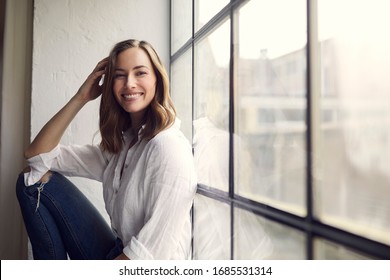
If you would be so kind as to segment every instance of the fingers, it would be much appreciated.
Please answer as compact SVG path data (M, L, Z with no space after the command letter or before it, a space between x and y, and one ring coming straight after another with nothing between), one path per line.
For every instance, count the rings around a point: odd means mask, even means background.
M99 64L103 62L108 62L109 57L106 57L104 58L100 61L97 63Z
M106 69L109 59L110 58L106 57L97 63L97 64L93 70L81 86L78 91L77 94L82 100L89 101L96 99L102 92L103 78L106 72Z
M103 60L99 61L95 68L93 72L104 70L108 63L108 57L104 58Z
M91 76L95 81L98 80L99 86L101 86L103 82L102 80L104 75L106 71L106 67L108 63L108 57L107 57L98 62L98 63L95 68L91 74Z
M100 87L102 84L102 78L105 74L105 69L101 70L95 71L90 75L90 80L94 83L98 83Z

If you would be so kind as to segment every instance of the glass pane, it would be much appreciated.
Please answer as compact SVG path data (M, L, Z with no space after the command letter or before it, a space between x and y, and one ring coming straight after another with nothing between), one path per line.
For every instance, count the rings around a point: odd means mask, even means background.
M354 251L352 251L346 247L323 239L315 239L314 244L314 259L321 260L365 260L370 259L366 256L364 256Z
M237 208L235 209L234 226L234 237L235 243L234 250L235 254L234 259L269 259L278 260L305 259L305 235L299 231L265 219L250 212Z
M195 0L195 31L197 31L211 19L227 5L230 1L231 0Z
M229 50L230 40L229 21L226 22L209 35L204 39L195 45L195 63L194 84L195 88L194 97L194 109L195 113L193 142L194 146L194 157L197 168L198 180L199 183L226 191L228 190L229 182L229 135L228 131L229 119L228 115L229 111L229 63L230 55Z
M230 234L230 205L206 197L202 195L197 194L194 203L193 239L194 237L193 247L194 259L213 260L230 260L230 245L231 241Z
M390 244L390 88L388 73L390 73L390 38L387 34L390 23L388 12L390 5L388 1L369 0L363 1L338 1L320 0L318 3L319 41L321 68L321 95L320 99L321 117L320 145L322 149L320 156L321 160L319 182L316 191L317 196L316 213L321 220L330 224L384 243Z
M171 0L171 33L172 31L171 40L171 54L173 54L189 40L192 36L192 0Z
M238 136L235 140L235 168L236 190L241 195L251 199L271 204L279 208L301 215L305 214L305 205L306 143L305 139L306 127L305 121L306 109L306 26L306 0L293 1L287 0L257 0L249 2L240 8L236 14L238 25L237 59L235 72L236 78L236 95L235 128ZM256 26L256 37L253 32L253 26Z
M171 92L172 98L176 108L177 113L177 117L181 120L181 129L190 142L192 142L192 59L191 50L189 50L174 62L171 66Z

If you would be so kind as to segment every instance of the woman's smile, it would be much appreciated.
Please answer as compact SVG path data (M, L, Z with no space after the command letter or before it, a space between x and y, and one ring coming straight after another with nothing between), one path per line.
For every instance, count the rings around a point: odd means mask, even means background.
M136 92L134 93L126 93L122 94L122 97L127 101L134 101L136 100L144 94L141 92Z

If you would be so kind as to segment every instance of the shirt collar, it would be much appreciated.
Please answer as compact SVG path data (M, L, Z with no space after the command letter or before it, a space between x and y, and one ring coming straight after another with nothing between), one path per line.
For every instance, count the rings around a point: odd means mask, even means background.
M181 120L180 119L176 117L174 122L171 127L173 127L177 129L180 129L181 124ZM129 129L123 133L123 137L126 139L133 136L132 130L130 129ZM146 126L146 124L143 124L138 131L138 138L141 139Z

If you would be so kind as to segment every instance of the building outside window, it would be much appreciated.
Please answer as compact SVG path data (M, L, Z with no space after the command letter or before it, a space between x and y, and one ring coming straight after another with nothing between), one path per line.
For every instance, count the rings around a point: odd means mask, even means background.
M390 259L390 253L390 135L390 83L386 76L390 69L390 40L385 29L390 23L385 10L390 6L386 1L284 0L171 0L171 82L172 94L185 134L192 143L198 175L199 186L193 209L193 259Z

